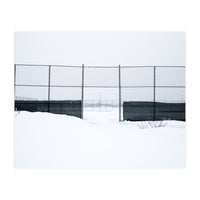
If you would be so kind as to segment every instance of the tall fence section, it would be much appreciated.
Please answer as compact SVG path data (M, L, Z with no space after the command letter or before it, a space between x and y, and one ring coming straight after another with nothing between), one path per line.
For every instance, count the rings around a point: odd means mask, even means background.
M83 118L83 108L92 105L92 110L98 107L98 101L94 102L95 98L99 100L99 110L101 110L101 105L106 105L118 106L119 121L127 120L134 121L157 120L169 119L174 120L180 120L185 121L185 66L98 66L83 66L45 65L14 64L15 74L15 110L25 110L33 112L37 111L71 115L76 117ZM105 95L107 100L102 100Z
M35 112L35 111L55 113L58 114L65 114L83 118L83 84L83 66L67 66L45 65L15 65L15 110L25 110ZM30 98L37 98L37 100L17 100L17 96L27 96Z
M119 66L120 75L119 82L119 90L120 96L119 105L119 119L135 121L172 119L170 120L180 120L185 121L185 66L125 66L121 67ZM120 111L123 110L123 113Z

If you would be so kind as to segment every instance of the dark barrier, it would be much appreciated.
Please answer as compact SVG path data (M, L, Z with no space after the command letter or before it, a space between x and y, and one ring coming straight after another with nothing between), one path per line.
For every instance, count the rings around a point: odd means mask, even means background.
M83 103L79 100L71 101L49 101L51 102L45 101L31 101L15 100L15 110L23 111L38 112L48 112L56 114L64 114L73 116L81 118L82 104Z
M135 102L132 101L128 102L124 102L123 105L123 118L124 120L135 121L144 121L163 120L176 120L185 121L185 103L164 103L156 102L154 105L154 102ZM155 111L155 120L154 117L154 113ZM155 106L155 110L154 111L154 106Z

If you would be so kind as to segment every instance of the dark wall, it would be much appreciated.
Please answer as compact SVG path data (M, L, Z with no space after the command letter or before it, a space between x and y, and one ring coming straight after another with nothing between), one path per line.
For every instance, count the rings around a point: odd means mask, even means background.
M124 120L135 121L146 121L150 120L150 121L154 120L154 102L136 102L133 101L129 102L124 102L123 105L123 118ZM156 102L155 105L155 120L162 120L166 119L171 120L176 120L185 121L185 103L162 103Z
M81 118L82 116L81 112L82 110L82 104L81 100L71 101L49 101L51 102L45 101L30 101L16 100L15 103L15 110L23 111L38 112L36 111L43 112L48 112L58 114L64 114L74 116Z

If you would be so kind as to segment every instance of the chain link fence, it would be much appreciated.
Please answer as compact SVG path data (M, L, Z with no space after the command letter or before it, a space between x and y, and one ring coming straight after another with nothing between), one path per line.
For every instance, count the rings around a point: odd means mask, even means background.
M49 112L61 114L66 114L83 118L84 111L111 111L118 108L119 112L119 121L126 120L136 121L145 120L159 120L166 119L185 120L185 66L97 66L88 66L42 65L15 64L15 87L15 110L22 110Z

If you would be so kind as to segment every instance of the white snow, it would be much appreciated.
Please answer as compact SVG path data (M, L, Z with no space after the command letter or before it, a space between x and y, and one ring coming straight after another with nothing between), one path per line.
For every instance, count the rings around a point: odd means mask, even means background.
M185 168L185 122L175 121L167 121L167 125L164 127L153 128L149 127L144 129L139 128L138 124L142 122L118 122L118 111L108 112L85 112L85 120L70 116L36 112L34 113L23 111L21 112L15 112L15 167L18 168Z

